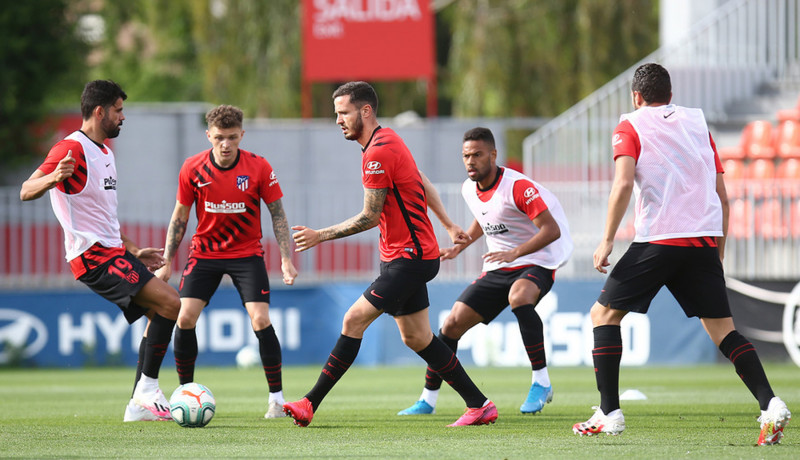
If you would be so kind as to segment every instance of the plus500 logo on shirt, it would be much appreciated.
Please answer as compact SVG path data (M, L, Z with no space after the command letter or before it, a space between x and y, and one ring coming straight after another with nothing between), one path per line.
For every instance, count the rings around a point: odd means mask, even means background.
M205 201L205 211L211 213L242 213L246 211L246 207L244 202L232 202L230 203L223 200L222 203L216 203Z

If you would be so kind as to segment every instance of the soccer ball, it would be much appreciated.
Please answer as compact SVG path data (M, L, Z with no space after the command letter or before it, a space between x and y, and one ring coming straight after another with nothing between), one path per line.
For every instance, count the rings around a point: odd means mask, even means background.
M254 345L247 345L238 351L235 358L237 366L241 369L247 369L256 367L261 365L261 358L258 347Z
M184 427L202 427L208 424L215 414L215 399L211 391L203 385L198 383L192 382L180 386L174 391L169 400L171 416L175 422Z

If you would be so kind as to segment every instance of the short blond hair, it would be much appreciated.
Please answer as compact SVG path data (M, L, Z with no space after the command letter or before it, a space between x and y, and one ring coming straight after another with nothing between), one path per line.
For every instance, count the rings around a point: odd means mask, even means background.
M243 111L237 107L230 105L220 105L208 111L205 116L206 121L209 128L214 127L225 129L237 127L241 128L243 124Z

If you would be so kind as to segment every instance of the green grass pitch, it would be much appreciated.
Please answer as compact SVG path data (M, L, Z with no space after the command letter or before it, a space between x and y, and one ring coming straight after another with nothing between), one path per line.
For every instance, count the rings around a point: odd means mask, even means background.
M353 367L327 397L308 428L295 427L288 418L265 420L266 382L257 370L199 367L195 377L214 392L217 402L216 416L206 428L185 429L172 422L122 423L122 416L131 391L133 370L128 368L48 369L0 369L0 457L53 458L128 457L141 458L255 457L266 458L415 458L457 459L474 458L574 458L597 459L696 458L700 459L765 458L800 458L800 419L789 424L781 446L755 447L759 431L757 404L730 366L622 368L621 389L636 388L649 397L644 401L622 401L628 429L620 436L578 437L570 430L573 423L586 420L599 400L591 368L550 368L555 393L554 400L541 414L524 416L518 410L530 384L530 370L521 368L467 368L479 387L496 403L500 416L492 426L445 428L463 413L463 403L450 388L442 389L436 415L399 417L394 414L416 401L423 383L423 367ZM795 413L800 415L800 369L790 364L770 364L765 367L774 389ZM300 399L316 380L320 366L284 368L284 393L289 400ZM161 387L168 396L178 383L173 367L164 368L161 375Z

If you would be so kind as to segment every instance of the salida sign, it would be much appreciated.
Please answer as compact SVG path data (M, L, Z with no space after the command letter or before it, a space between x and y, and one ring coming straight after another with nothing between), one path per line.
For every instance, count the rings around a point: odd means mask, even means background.
M434 70L433 37L433 19L428 0L303 0L303 76L306 81L330 81L360 79L407 79L433 76Z

